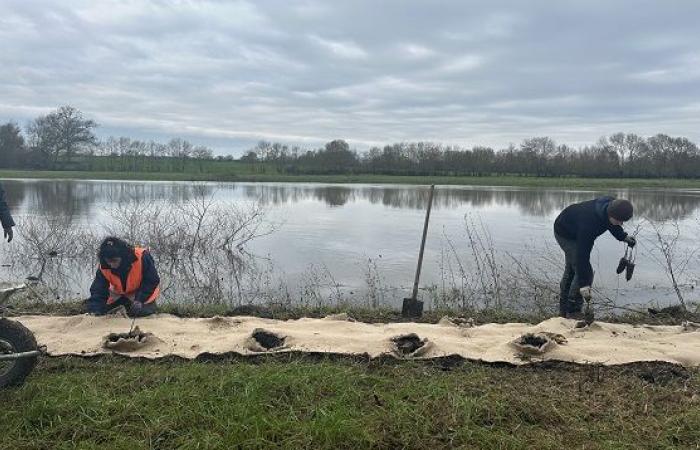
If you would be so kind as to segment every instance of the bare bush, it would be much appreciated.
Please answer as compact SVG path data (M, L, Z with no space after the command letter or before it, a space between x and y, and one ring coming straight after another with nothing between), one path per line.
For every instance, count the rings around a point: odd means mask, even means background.
M465 241L458 244L450 237L444 234L439 263L440 275L440 285L430 289L434 306L440 309L461 309L473 311L482 309L503 311L507 310L534 311L541 315L552 313L556 302L558 280L552 279L551 273L558 273L559 264L551 252L524 252L524 254L536 255L537 260L534 264L530 256L528 262L511 253L497 249L488 229L481 220L465 215ZM557 270L553 271L552 266L557 266Z
M252 241L273 231L275 226L265 219L265 210L258 204L242 207L232 204L216 204L202 189L193 197L180 204L163 206L134 201L125 201L107 211L109 225L83 223L70 216L37 216L24 219L18 228L21 235L13 249L12 260L15 266L29 272L15 275L23 278L30 275L43 281L55 298L80 295L91 280L97 266L96 252L100 241L107 235L120 236L132 244L150 248L159 270L163 300L180 302L233 304L238 305L265 296L265 291L273 285L271 273L266 273L265 260L248 250Z
M647 220L654 232L654 238L649 241L653 249L648 254L651 259L659 265L668 279L676 295L680 305L685 314L688 312L688 306L681 289L682 285L687 283L688 269L689 264L693 259L697 253L698 247L681 247L679 244L681 233L680 227L677 221L663 222L658 222Z
M457 249L453 240L443 232L443 236L441 248L439 265L440 275L440 289L433 294L433 302L438 309L444 309L456 307L466 309L475 307L474 301L476 293L474 288L472 278L469 274L473 272L467 270Z
M329 269L325 264L312 264L307 266L301 276L301 282L299 286L299 302L302 306L319 308L325 306L334 305L336 306L346 304L348 299L343 285L337 281Z
M259 293L261 280L257 257L247 249L253 240L273 232L274 228L265 218L265 211L259 204L241 208L233 204L222 205L214 203L212 197L201 192L191 199L172 207L150 206L134 202L121 203L110 214L113 224L107 227L107 233L123 237L130 242L151 248L161 274L162 290L165 299L209 304L210 303L239 304L246 302L249 293Z
M503 270L503 265L499 262L492 237L488 229L479 217L478 225L472 216L465 215L465 230L468 240L470 249L473 259L480 288L483 294L482 300L486 308L496 307L498 308L502 307L502 280L501 273Z
M366 265L364 269L364 276L367 289L367 304L369 307L376 308L385 303L385 289L384 287L386 283L378 267L376 259L367 258Z
M67 215L47 216L31 216L24 219L18 224L23 236L12 249L11 258L13 263L15 275L19 277L32 279L44 282L50 279L51 283L42 283L42 287L47 290L49 295L55 299L60 299L63 293L76 292L82 281L81 272L74 268L88 265L93 268L92 262L94 251L92 244L94 237L91 229L76 222L72 216ZM16 273L21 266L23 273Z

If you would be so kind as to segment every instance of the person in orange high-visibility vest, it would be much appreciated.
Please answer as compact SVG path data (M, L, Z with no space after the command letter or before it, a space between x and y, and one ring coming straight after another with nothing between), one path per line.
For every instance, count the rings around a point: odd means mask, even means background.
M160 292L159 288L160 280L154 261L148 249L138 247L134 247L123 240L115 237L108 237L101 243L98 253L99 263L94 280L90 288L91 297L87 301L87 307L88 313L102 315L120 306L124 306L130 316L146 316L156 312L156 301Z

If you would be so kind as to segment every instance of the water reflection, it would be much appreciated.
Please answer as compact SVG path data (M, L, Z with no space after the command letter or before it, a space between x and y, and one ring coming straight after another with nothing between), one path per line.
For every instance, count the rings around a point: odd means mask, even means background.
M613 190L605 192L601 191L569 191L554 189L522 189L503 187L445 187L436 189L433 207L439 209L473 208L478 209L495 206L511 208L517 208L520 214L538 217L550 216L569 204L590 199L600 195L613 195L630 199L634 203L637 216L649 218L653 220L685 219L691 216L700 205L700 191L660 190ZM277 205L311 199L322 202L330 206L342 206L348 203L362 201L394 208L409 209L425 209L428 201L428 188L420 186L354 186L269 184L234 186L233 190L240 189L248 199L258 199L265 204Z
M267 184L233 183L214 184L76 181L4 181L10 206L15 210L20 209L29 214L64 215L86 216L93 213L96 205L104 206L122 201L181 203L199 194L215 194L222 199L232 198L237 200L258 201L265 205L275 206L313 200L335 208L351 203L361 202L401 209L425 209L428 197L428 187L414 186L324 185L272 183ZM609 191L568 191L557 189L524 189L501 187L445 187L437 188L433 208L444 209L500 207L515 209L522 215L538 217L550 216L568 204L589 199L599 195L610 194L628 198L634 203L637 216L655 220L688 219L700 206L700 190L633 190L621 189Z
M109 182L67 180L45 181L24 181L8 180L3 182L11 210L20 211L33 215L62 216L87 216L95 212L95 207L131 201L148 204L157 201L165 201L173 203L181 203L199 195L209 195L215 190L215 185L205 184Z

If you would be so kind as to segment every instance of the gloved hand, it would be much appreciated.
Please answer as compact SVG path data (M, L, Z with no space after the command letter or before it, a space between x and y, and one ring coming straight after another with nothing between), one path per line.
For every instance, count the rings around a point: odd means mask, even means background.
M131 310L129 311L133 314L140 312L143 306L143 303L139 301L133 301L131 305Z
M580 288L580 293L585 301L590 301L592 297L592 293L591 288L590 286L588 286Z
M636 240L633 236L629 235L623 240L625 241L629 246L633 248L636 244Z
M3 229L4 231L4 237L7 241L8 243L12 241L13 239L13 232L12 227L8 227Z

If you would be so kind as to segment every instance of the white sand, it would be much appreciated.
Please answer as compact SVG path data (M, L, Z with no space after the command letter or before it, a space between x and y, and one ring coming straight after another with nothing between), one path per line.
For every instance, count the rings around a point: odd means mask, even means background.
M399 355L391 338L399 335L414 333L428 342L421 350L407 357L426 358L459 355L467 359L522 364L532 361L555 360L582 363L622 364L640 361L664 361L687 366L700 366L700 331L693 327L614 324L597 322L585 329L575 329L575 321L558 318L553 318L536 325L516 323L504 324L489 324L473 327L461 327L444 320L437 324L407 323L369 324L344 320L342 316L319 319L307 318L285 321L246 317L212 318L208 319L181 318L163 314L136 320L142 332L154 334L145 345L119 352L104 346L106 335L128 332L132 320L119 317L97 317L85 315L65 317L45 316L24 316L16 318L35 333L38 343L46 345L49 355L91 355L116 352L136 357L155 358L174 355L190 359L205 353L219 354L233 352L245 355L259 354L263 348L250 338L255 329L261 328L287 338L284 347L273 351L323 352L339 354L366 354L373 357L389 354ZM552 342L543 354L537 354L530 360L512 342L524 334L541 332L562 335L567 341L561 344Z

